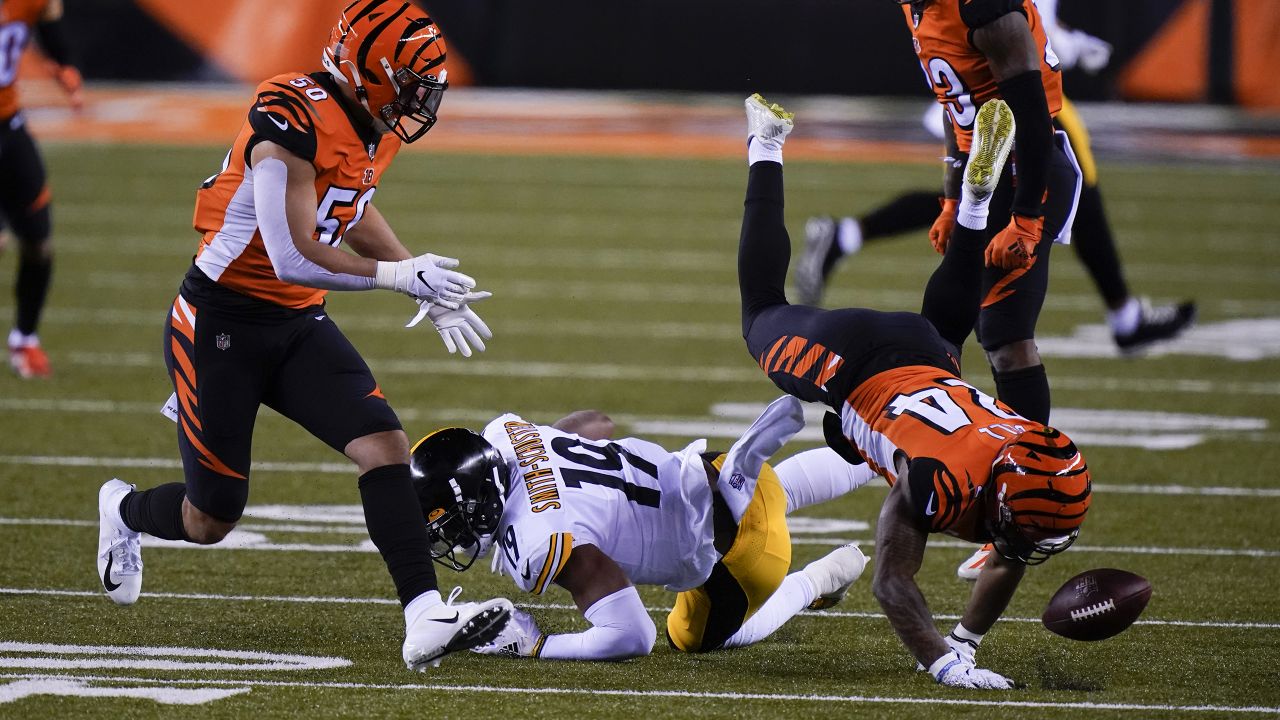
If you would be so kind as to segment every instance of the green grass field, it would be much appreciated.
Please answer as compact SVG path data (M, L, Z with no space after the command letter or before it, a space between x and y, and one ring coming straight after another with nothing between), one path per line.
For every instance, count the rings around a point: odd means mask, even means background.
M103 597L94 570L97 487L113 475L145 487L179 478L173 426L156 411L170 392L160 356L161 324L197 241L190 224L193 189L217 168L225 148L50 146L45 149L54 183L58 265L43 337L56 373L47 383L0 377L0 716L13 717L726 717L1102 717L1230 717L1280 713L1280 391L1280 172L1273 167L1103 166L1104 186L1133 289L1163 301L1194 297L1201 303L1200 326L1186 341L1145 359L1103 358L1102 307L1071 249L1056 249L1050 297L1040 322L1056 408L1089 457L1098 494L1077 548L1031 571L1009 611L982 646L981 663L1027 683L1025 690L997 694L944 690L914 670L862 579L834 612L800 616L765 643L743 650L689 658L658 646L651 657L619 664L568 664L455 655L429 675L409 674L399 662L403 625L389 579L360 524L354 473L327 447L265 409L258 424L251 507L232 549L147 548L143 599L120 609ZM622 429L677 448L700 432L722 435L743 419L718 403L764 404L776 394L746 353L738 331L735 254L746 171L743 162L433 155L401 157L378 192L378 204L410 248L454 256L496 296L478 308L496 333L488 352L468 360L448 356L431 328L402 329L416 307L390 294L331 295L330 312L364 354L412 437L449 423L479 426L504 410L547 423L578 407L613 413ZM1092 567L1120 567L1148 576L1156 590L1142 623L1108 642L1079 644L1048 633L1037 620L1051 593L1071 575ZM808 214L860 210L937 178L934 167L795 163L787 163L788 220L798 247ZM840 270L828 304L914 310L936 258L922 235L868 247ZM794 530L797 565L850 538L869 543L884 488L877 485L805 512ZM552 631L584 627L564 592L526 598L485 566L460 577L441 569L443 589L465 580L465 600L503 594L530 605ZM953 569L969 550L938 541L918 578L945 630L968 596ZM120 695L123 688L234 691L187 708ZM13 252L0 261L0 318L12 315ZM342 658L308 668L305 659L210 657L212 650ZM977 348L970 345L968 379L993 392ZM656 587L641 591L659 622L673 597ZM110 657L67 646L153 647ZM163 656L157 647L205 649L190 657ZM280 521L294 505L328 505Z

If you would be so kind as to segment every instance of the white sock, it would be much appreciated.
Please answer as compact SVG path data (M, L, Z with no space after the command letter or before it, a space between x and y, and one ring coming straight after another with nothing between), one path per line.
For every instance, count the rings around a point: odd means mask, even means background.
M877 475L865 464L851 465L833 450L824 447L799 453L785 460L774 467L787 499L787 515L802 508L830 500L848 493L864 485Z
M37 334L25 335L15 328L10 331L8 338L8 346L11 348L19 348L39 345Z
M1107 312L1107 321L1114 333L1124 335L1132 333L1136 330L1141 320L1141 302L1136 298L1130 297L1120 309Z
M990 201L993 194L981 199L975 197L968 186L962 186L962 197L957 209L957 223L971 230L982 230L986 229Z
M782 150L782 145L775 141L763 139L757 136L753 136L749 139L748 154L749 165L753 165L757 162L768 161L783 163Z
M756 643L766 638L810 604L818 594L811 580L802 572L796 572L787 576L779 587L760 609L745 622L724 644L724 648L742 647Z
M863 244L863 239L860 224L855 218L845 217L838 222L836 238L843 255L850 255L858 252Z
M440 593L436 590L432 590L421 594L404 607L404 611L406 622L406 627L412 627L426 612L443 603Z
M971 642L975 647L981 644L984 634L978 634L968 630L962 623L958 623L956 627L952 630L951 634L960 639Z

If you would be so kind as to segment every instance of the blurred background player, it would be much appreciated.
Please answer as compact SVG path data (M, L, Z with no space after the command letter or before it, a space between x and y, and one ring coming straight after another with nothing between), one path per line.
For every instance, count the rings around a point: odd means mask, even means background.
M323 300L328 290L395 290L418 301L451 350L470 356L469 342L481 350L489 329L466 304L488 294L470 292L476 281L451 269L458 261L429 254L412 257L371 201L379 180L404 142L419 140L434 124L446 86L444 39L429 16L405 0L356 0L344 10L322 55L324 71L282 74L263 82L220 172L207 179L197 193L195 224L204 237L167 318L163 353L176 394L178 441L186 480L141 491L113 478L99 492L100 533L97 568L104 590L118 605L136 602L141 586L140 534L201 544L218 543L236 526L248 500L252 432L260 404L271 407L356 463L368 534L383 557L404 610L406 634L401 657L410 669L425 670L446 654L491 640L508 618L512 606L504 599L455 605L440 598L426 528L416 503L409 467L409 445L399 421L366 364L329 315ZM345 240L357 255L336 247Z
M772 468L766 461L805 425L799 400L785 396L769 406L727 453L706 452L706 440L698 440L676 453L635 437L612 441L613 422L596 411L578 411L549 426L533 424L509 413L486 425L482 436L461 428L444 428L423 438L411 451L415 480L433 541L433 554L448 567L464 571L496 544L493 566L525 591L541 595L553 582L568 590L591 628L581 633L544 634L531 615L518 609L496 641L475 651L487 654L569 660L618 660L650 654L657 631L634 585L658 585L679 593L665 625L669 644L682 653L747 646L765 638L805 608L834 606L863 571L867 560L855 545L845 545L790 575L791 545L785 515L803 506L837 497L866 483L874 474L843 462L807 463L800 455Z
M1136 352L1155 342L1175 337L1194 322L1197 307L1191 302L1153 307L1147 299L1133 296L1126 283L1098 186L1097 171L1087 129L1074 106L1063 96L1061 110L1054 119L1054 127L1067 133L1083 177L1083 187L1071 231L1072 243L1107 308L1106 319L1117 347L1123 352ZM830 274L841 260L857 252L869 242L929 228L937 216L940 197L933 191L922 190L905 193L860 217L813 217L806 223L805 252L797 263L793 280L799 303L814 305L820 304ZM1057 0L1036 1L1050 45L1064 71L1077 67L1093 75L1109 64L1112 48L1107 42L1078 30L1062 26L1057 19ZM933 102L923 121L927 129L940 138L944 138L944 124L949 122L944 106ZM953 212L958 199L942 197L943 210Z
M976 649L1013 597L1028 564L1038 564L1073 544L1090 504L1091 481L1085 460L1065 434L1019 414L957 377L956 348L921 314L852 308L831 311L787 302L784 286L792 246L784 223L782 147L794 124L791 115L757 95L747 100L749 174L738 258L743 334L749 353L775 385L798 399L825 404L837 415L842 434L828 440L832 450L854 463L865 463L892 485L877 520L873 591L897 635L916 660L943 686L1009 690L1015 681L976 665ZM993 542L996 552L981 571L959 624L945 639L937 630L934 619L914 578L921 566L929 535L940 531L974 543ZM1001 122L992 100L976 118L975 157L986 152L985 142L997 134L987 125Z
M82 78L72 62L62 22L64 0L6 0L0 3L0 212L0 232L5 221L17 240L18 265L15 284L16 316L7 341L10 368L22 378L47 377L51 372L49 361L36 333L51 281L53 257L51 238L51 197L41 156L26 126L19 104L16 82L20 61L33 33L46 56L55 64L55 78L66 93L73 108L78 110L82 104Z

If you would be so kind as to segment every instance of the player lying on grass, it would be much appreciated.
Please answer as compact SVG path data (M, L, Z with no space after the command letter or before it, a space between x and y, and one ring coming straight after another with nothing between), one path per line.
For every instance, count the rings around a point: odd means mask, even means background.
M873 591L898 636L918 662L942 685L1007 690L1014 681L975 665L976 646L1007 607L1028 565L1038 563L1072 545L1090 503L1090 477L1083 457L1063 433L1022 417L959 378L958 353L921 314L854 309L828 310L788 304L783 287L792 248L784 223L782 147L793 126L792 115L756 95L747 100L749 177L738 259L744 337L751 355L775 385L799 399L826 404L837 414L841 432L831 445L852 463L865 463L892 485L877 522ZM981 572L959 625L944 639L914 578L920 567L929 535L941 531L971 542L993 542L996 552ZM980 113L977 143L992 135Z
M634 585L661 585L678 593L665 627L671 646L686 653L745 646L762 640L804 608L833 606L861 574L867 560L855 545L845 545L789 576L791 546L785 515L795 509L836 497L866 483L874 473L845 463L808 463L804 453L773 468L766 461L804 425L799 401L786 396L772 403L727 453L706 452L706 440L698 440L676 453L635 437L612 441L613 423L594 410L575 413L550 426L532 424L511 413L489 422L481 436L461 428L446 428L426 436L413 448L411 463L437 560L463 571L495 543L493 565L526 591L541 595L553 582L568 590L591 628L580 633L543 634L530 615L517 609L497 641L476 650L488 654L570 660L620 660L650 653L657 631Z

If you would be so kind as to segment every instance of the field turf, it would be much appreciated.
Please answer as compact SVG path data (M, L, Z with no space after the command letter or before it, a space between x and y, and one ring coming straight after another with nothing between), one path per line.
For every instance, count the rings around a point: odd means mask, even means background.
M1098 489L1079 547L1031 571L1006 616L981 646L980 663L1026 683L1023 690L995 694L942 689L917 672L880 613L865 577L833 612L800 616L762 645L690 658L659 643L649 658L618 664L551 663L456 655L425 676L406 672L399 659L403 625L388 576L362 529L354 474L340 456L266 409L258 420L250 513L224 549L146 547L144 597L132 608L116 608L101 594L93 563L97 487L113 475L145 487L179 478L173 425L156 411L170 392L160 354L161 325L197 242L190 223L194 187L217 169L225 148L45 146L54 188L58 265L43 337L56 373L48 382L0 381L0 717L412 717L914 717L1139 718L1239 717L1280 714L1280 332L1280 172L1273 167L1103 165L1104 187L1132 286L1162 301L1197 298L1202 334L1169 353L1131 360L1066 351L1047 358L1056 407L1073 410ZM764 404L776 393L747 355L738 330L735 255L746 169L744 162L411 154L397 160L375 201L411 249L456 256L494 297L477 308L496 333L487 353L467 360L449 356L429 326L402 329L416 307L388 293L332 294L328 310L365 356L412 437L449 423L478 426L505 410L545 423L584 406L613 413L622 429L678 448L700 433L720 434L751 416L720 403ZM1037 621L1049 596L1066 578L1091 567L1121 567L1149 577L1156 591L1141 623L1108 642L1080 644L1050 634ZM863 210L899 192L935 183L934 167L788 162L788 222L798 249L808 214ZM936 258L922 235L869 247L839 270L827 303L914 311ZM1040 334L1070 348L1101 332L1101 304L1070 249L1058 248ZM796 566L851 538L868 550L884 488L879 484L806 512L794 531ZM462 577L441 569L444 591L460 580L470 600L502 594L527 604L552 631L585 627L562 590L528 598L480 564ZM918 578L945 631L963 607L968 588L953 572L969 551L957 543L936 542ZM163 695L207 702L183 707L136 696L165 689L225 691L226 696ZM12 315L13 249L0 260L0 318ZM969 345L966 370L971 383L993 391L979 348ZM641 589L660 626L673 597L659 588ZM99 646L139 647L114 656Z

